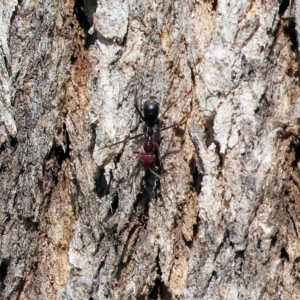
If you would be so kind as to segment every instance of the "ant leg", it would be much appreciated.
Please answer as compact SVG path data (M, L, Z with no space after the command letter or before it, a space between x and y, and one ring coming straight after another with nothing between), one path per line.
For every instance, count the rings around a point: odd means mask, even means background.
M159 145L156 143L154 143L154 145L157 151L158 158L161 171L162 182L161 180L161 183L164 191L165 190L166 192L165 183L166 183L165 180L164 171L163 164L160 152ZM160 180L160 176L158 176L159 178Z
M161 177L150 168L149 167L149 171L153 174L160 179Z
M180 123L172 124L174 125L167 126L163 128L158 130L157 132L160 132L168 129L171 128L178 126L180 126L185 123L186 119L184 118Z
M138 84L136 84L135 89L134 104L135 107L138 112L138 113L143 121L145 122L144 116L143 116L138 107L137 102L137 96L138 90L137 88Z
M142 168L140 167L138 167L138 169L130 175L129 180L130 182L131 180L131 186L130 193L132 192L133 180L140 172Z
M165 116L163 115L176 103L174 102L170 104L162 114L161 116Z
M159 162L162 175L163 178L164 169L163 168L163 163L161 158L160 149L158 144L154 142L155 143L153 143L157 151L158 157Z
M133 152L135 154L140 154L141 152L142 151L137 151L137 149L141 147L144 143L144 141L142 142L136 146Z
M95 150L95 152L96 152L103 149L110 147L112 147L119 144L124 143L129 141L140 137L145 136L145 133L141 133L141 134L136 135L132 137L129 137L121 141L111 144L105 146Z
M160 179L162 176L161 184L162 188L164 191L169 200L172 201L170 197L168 195L166 185L167 184L165 180L163 165L163 164L160 153L159 146L157 143L154 143L154 145L157 150L158 157L160 164L161 172L161 176L160 176L151 170L150 171L154 174Z
M166 195L169 199L170 200L171 200L168 195L166 187L166 184L163 173L162 176L163 180L161 180L161 176L160 176L151 169L149 167L149 171L157 177L160 181L160 182L162 189Z
M146 123L146 121L144 117L138 107L137 104L134 104L135 108L137 109L138 113L143 121Z

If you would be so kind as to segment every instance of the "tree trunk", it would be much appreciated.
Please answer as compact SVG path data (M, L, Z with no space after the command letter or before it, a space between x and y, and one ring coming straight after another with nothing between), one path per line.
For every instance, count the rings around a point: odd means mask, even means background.
M0 287L1 299L242 299L300 299L300 244L297 237L300 227L300 130L299 47L300 5L299 1L195 1L143 1L117 0L29 1L1 1L0 54L1 83L0 88L0 181L1 189L0 214ZM160 106L160 129L177 124L166 130L155 129L163 166L158 165L152 170L140 168L138 152L143 152L145 125L135 106L141 111L145 101L154 97Z

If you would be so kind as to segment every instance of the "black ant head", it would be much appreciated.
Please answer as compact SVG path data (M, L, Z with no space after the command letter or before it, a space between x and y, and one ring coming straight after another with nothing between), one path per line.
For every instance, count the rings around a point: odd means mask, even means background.
M143 109L144 115L144 117L147 127L154 127L158 122L159 107L159 103L157 101L153 100L150 97L150 100L145 101L144 106L144 111Z

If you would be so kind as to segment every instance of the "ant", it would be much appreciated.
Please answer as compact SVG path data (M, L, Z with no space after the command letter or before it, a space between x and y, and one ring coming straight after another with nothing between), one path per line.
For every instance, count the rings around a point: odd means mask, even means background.
M159 177L153 170L154 170L156 163L156 152L158 157L161 172L163 172L163 165L160 153L159 145L155 141L154 132L154 128L159 128L159 103L154 100L147 100L144 104L143 110L144 114L141 113L136 103L135 106L140 116L145 123L147 130L146 129L145 140L143 146L144 152L137 152L135 151L133 152L139 154L139 161L142 166L146 171L150 171L152 173L156 176ZM168 126L158 130L155 132L157 133L170 128L180 125L181 124L175 124ZM165 111L163 114L167 113L165 112L174 104L171 104ZM139 169L137 172L141 171ZM134 174L130 176L137 175Z
M180 126L183 122L175 124L159 129L159 103L151 98L149 100L145 101L143 107L143 115L135 102L134 106L143 121L145 122L146 132L126 139L102 148L98 150L109 147L138 138L145 135L145 139L143 145L144 152L138 151L134 151L134 153L139 154L139 161L141 165L145 170L150 172L159 178L161 177L154 171L156 165L157 157L159 162L160 167L160 171L163 172L163 165L160 153L159 144L155 141L156 139L155 134L173 127ZM140 172L141 168L140 168L129 177L134 177ZM164 111L163 115L164 115L174 103L173 103Z

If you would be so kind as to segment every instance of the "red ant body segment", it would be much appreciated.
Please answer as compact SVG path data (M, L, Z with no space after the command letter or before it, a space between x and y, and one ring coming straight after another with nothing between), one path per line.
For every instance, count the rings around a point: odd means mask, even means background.
M142 166L146 169L152 170L155 168L156 160L155 150L156 148L158 152L159 151L159 147L157 143L154 142L154 134L153 129L152 127L148 127L147 133L146 135L146 139L144 143L144 153L140 153L140 155L139 160Z

